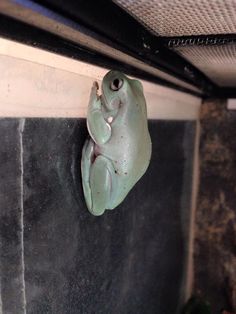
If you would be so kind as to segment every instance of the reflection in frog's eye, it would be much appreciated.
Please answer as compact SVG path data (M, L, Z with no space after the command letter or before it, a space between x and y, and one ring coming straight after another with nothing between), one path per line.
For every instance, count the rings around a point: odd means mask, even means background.
M115 79L112 81L110 86L111 90L116 91L118 91L123 85L123 80L121 79L115 78L117 79Z

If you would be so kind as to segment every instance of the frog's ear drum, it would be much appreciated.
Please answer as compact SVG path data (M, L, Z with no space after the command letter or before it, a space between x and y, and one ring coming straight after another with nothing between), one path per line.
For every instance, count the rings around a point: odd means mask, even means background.
M140 81L136 80L132 80L132 83L135 88L136 89L142 92L143 94L143 87Z

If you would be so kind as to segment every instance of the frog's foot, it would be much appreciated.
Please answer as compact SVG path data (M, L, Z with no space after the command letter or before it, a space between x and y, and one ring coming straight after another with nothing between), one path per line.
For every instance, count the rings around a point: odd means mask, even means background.
M109 208L110 202L111 204L112 192L115 187L116 182L115 173L114 167L111 161L105 157L100 154L95 160L91 167L90 180L90 185L92 197L92 207L90 210L91 214L98 216L103 214L105 210Z
M92 206L92 199L90 185L89 180L90 176L91 166L94 160L94 144L91 139L87 139L84 145L82 152L81 168L82 178L82 182L83 188L86 204L89 210L91 210Z
M99 86L97 82L95 81L94 80L93 85L91 89L90 95L90 99L89 103L90 105L93 104L93 105L96 104L99 99L98 92ZM100 106L99 107L100 109Z

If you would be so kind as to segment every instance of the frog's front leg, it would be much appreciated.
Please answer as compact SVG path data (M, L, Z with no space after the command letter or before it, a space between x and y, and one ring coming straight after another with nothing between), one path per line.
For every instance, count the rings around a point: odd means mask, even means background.
M91 167L90 176L90 187L92 199L92 206L90 210L91 214L98 216L103 214L106 209L110 209L110 205L112 202L113 194L116 189L116 180L117 180L114 167L111 161L105 157L100 154L95 160Z
M100 97L97 95L98 87L98 83L96 82L95 81L91 90L90 99L88 108L87 119L87 125L90 135L96 144L101 145L107 142L109 139L111 135L111 128L104 118L102 110L102 105Z

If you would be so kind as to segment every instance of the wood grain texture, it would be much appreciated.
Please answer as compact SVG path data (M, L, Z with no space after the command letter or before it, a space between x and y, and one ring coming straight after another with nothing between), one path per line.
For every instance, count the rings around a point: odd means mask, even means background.
M97 80L100 84L103 77L108 70L64 57L38 49L30 47L17 43L2 39L0 39L0 69L1 73L0 96L0 117L85 117L91 88L94 80ZM195 120L198 118L199 111L201 100L199 98L161 86L144 81L142 82L147 103L148 115L149 119Z

